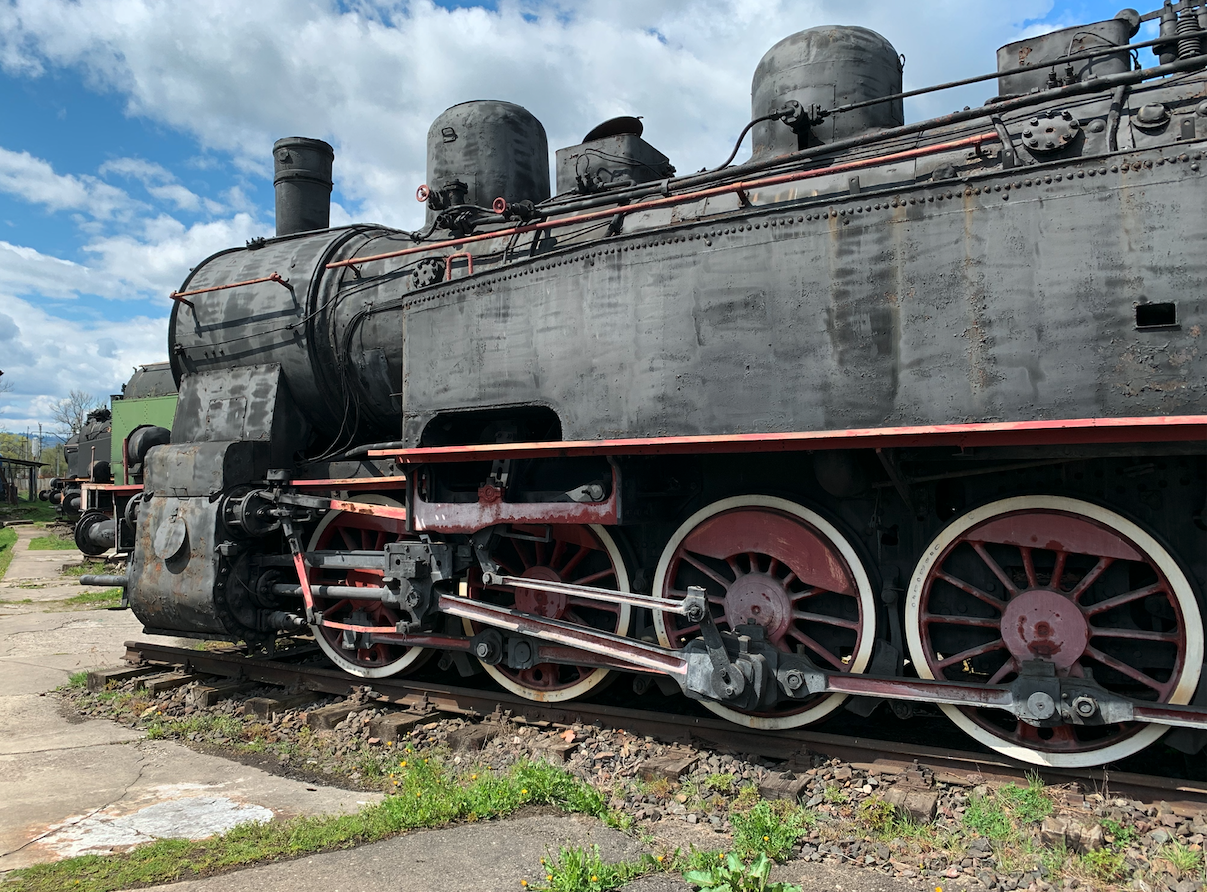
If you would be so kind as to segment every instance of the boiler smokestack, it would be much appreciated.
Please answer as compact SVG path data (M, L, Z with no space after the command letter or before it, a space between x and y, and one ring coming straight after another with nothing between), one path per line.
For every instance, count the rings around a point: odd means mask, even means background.
M330 227L330 196L333 184L332 169L334 154L332 147L322 140L299 137L279 139L274 145L274 172L276 235L281 236L308 231L326 229Z

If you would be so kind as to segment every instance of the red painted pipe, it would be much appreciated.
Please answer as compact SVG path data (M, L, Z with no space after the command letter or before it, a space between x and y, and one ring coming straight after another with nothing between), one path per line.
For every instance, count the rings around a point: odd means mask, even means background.
M723 185L635 204L615 207L592 212L429 244L410 247L391 252L333 262L326 265L327 269L358 266L365 263L514 235L563 227L569 225L603 219L609 219L632 212L676 205L714 196L736 192L747 192L761 188L862 169L874 166L923 157L999 139L995 131L988 132L958 140L847 163Z

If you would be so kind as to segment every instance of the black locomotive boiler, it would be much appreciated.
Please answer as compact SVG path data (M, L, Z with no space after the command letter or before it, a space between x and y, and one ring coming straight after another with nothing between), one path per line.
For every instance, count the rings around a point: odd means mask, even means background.
M276 143L277 235L206 258L175 295L168 347L180 394L170 442L149 451L126 595L148 631L260 642L308 628L334 664L367 679L411 671L431 656L535 700L583 697L616 673L662 676L718 714L750 727L780 729L815 723L844 706L860 711L934 703L982 744L1027 762L1058 766L1106 764L1161 739L1190 752L1202 747L1207 720L1202 596L1207 579L1207 173L1207 8L1188 0L1010 44L999 52L994 100L945 117L905 124L899 54L866 28L812 28L775 44L754 73L751 159L680 177L632 117L611 120L557 155L552 189L544 128L529 112L508 102L469 102L446 110L428 132L427 224L418 232L328 224L333 152L325 142L291 137ZM1143 21L1156 20L1160 39L1132 43Z

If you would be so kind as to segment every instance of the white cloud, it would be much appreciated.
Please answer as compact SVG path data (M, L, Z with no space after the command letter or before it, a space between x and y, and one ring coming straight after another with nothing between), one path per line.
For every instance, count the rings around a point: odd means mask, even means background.
M212 221L186 226L170 216L163 215L143 222L140 231L128 234L115 234L95 239L84 246L84 250L96 258L96 267L106 276L138 292L128 296L165 296L180 285L191 268L218 250L242 244L249 239L270 232L249 214L239 213L228 219Z
M117 322L102 318L62 318L48 313L34 301L26 300L0 288L0 362L5 382L13 386L12 392L0 395L0 430L23 431L48 421L53 404L75 388L102 398L119 390L137 364L164 358L167 319L142 316Z
M0 190L31 203L42 205L50 211L74 210L83 212L95 218L108 218L120 211L130 211L132 202L126 193L94 177L57 174L49 163L26 152L14 152L0 147Z
M0 241L0 293L23 294L35 294L50 298L71 298L81 293L95 293L102 288L91 271L85 266L38 252L34 249Z

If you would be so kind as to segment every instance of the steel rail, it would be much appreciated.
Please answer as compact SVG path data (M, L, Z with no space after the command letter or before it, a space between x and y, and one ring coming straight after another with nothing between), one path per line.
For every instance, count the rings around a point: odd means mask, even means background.
M399 678L362 679L326 666L300 665L273 658L254 658L235 651L199 651L152 642L126 641L126 661L137 664L160 664L192 672L346 697L355 687L369 686L391 704L402 708L427 709L456 716L484 717L502 710L514 719L528 723L593 724L665 741L704 746L741 754L790 761L812 753L856 763L879 763L889 767L917 762L940 772L955 774L960 783L1023 779L1038 768L997 754L797 729L769 732L751 729L715 718L603 705L589 702L549 703L527 700L505 691L481 690L440 683ZM1182 801L1200 806L1207 801L1207 783L1106 769L1062 769L1042 767L1037 770L1047 784L1078 782L1130 798ZM308 647L299 655L311 658L315 651Z

